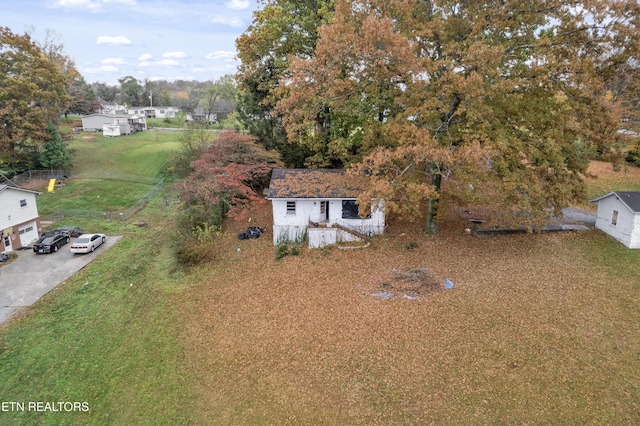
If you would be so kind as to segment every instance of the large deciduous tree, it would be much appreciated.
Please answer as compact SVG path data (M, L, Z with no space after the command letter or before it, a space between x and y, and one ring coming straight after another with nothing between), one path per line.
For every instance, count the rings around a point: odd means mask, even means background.
M143 99L144 88L136 78L131 76L126 76L117 80L120 84L121 88L121 98L122 102L135 107L140 106L144 106L145 102Z
M278 90L280 79L288 75L289 57L311 58L313 55L318 35L317 31L320 25L327 22L333 14L334 0L262 0L263 8L255 12L253 22L236 41L238 56L241 61L237 76L240 93L237 109L241 120L250 132L268 149L276 149L280 151L285 162L292 165L301 165L308 152L298 146L287 143L286 134L281 123L281 118L273 109L279 99L287 94Z
M65 91L65 79L56 66L46 56L27 34L21 35L14 34L8 28L0 27L0 154L0 162L5 162L13 169L29 166L48 138L47 127L49 123L57 123L59 111L71 101ZM24 147L32 147L25 151Z
M68 56L64 51L64 45L61 40L62 36L54 30L50 29L45 29L44 39L35 42L51 63L53 63L65 78L65 90L70 99L69 103L65 105L61 105L59 113L66 116L70 113L89 114L93 113L93 102L95 98L94 93L83 77L76 68L75 61Z
M306 144L316 153L311 164L354 164L353 171L372 176L374 183L362 198L384 197L390 209L409 214L427 210L427 228L433 231L437 202L443 191L460 202L490 203L504 220L536 225L574 200L582 200L589 152L597 151L605 158L617 162L622 154L617 144L619 124L611 90L621 81L616 72L624 70L629 74L623 88L627 93L637 87L640 8L636 0L513 0L509 1L339 0L334 21L322 29L313 56L292 61L280 84L287 87L288 97L280 101L276 110L284 116L290 142Z
M212 83L211 86L206 89L204 97L201 101L201 105L205 112L206 116L210 118L214 116L218 122L222 120L223 110L221 102L225 100L235 104L237 96L237 86L234 77L231 75L224 75ZM226 111L227 115L230 112Z

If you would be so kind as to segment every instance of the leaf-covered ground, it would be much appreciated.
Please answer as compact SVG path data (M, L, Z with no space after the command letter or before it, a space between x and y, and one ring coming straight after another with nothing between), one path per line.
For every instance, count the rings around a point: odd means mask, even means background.
M197 271L200 284L186 292L182 310L189 324L185 332L189 366L199 378L195 389L200 396L196 416L210 423L235 424L469 424L504 423L565 424L588 423L631 424L640 422L640 326L639 301L640 252L631 252L598 232L478 237L463 232L466 224L454 215L447 215L438 236L423 235L419 225L392 223L387 233L364 250L303 249L300 255L275 260L271 234L256 240L237 241L236 234L248 225L269 226L271 221L267 204L247 222L231 224L219 245L220 264ZM446 276L455 284L452 290L428 292L415 300L396 294L390 299L372 296L397 272L427 267L443 281ZM612 268L610 260L627 256L629 261Z

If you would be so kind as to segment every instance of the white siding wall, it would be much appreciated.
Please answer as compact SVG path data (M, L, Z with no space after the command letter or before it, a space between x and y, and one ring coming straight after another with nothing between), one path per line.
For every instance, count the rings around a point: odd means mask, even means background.
M309 222L323 222L325 218L320 209L321 201L329 201L329 224L338 224L365 234L383 234L385 217L382 209L377 209L369 219L342 219L342 199L325 200L317 199L274 199L272 202L273 214L273 236L275 245L286 240L292 241L301 240L306 232ZM287 202L296 202L295 214L287 213Z
M598 201L598 210L596 220L596 227L622 243L627 247L631 247L632 234L635 217L631 210L613 195ZM614 226L611 221L614 209L618 211L617 223ZM636 228L635 233L640 232L640 228ZM637 234L634 239L638 240Z
M640 213L635 213L633 222L633 226L630 241L629 248L636 249L640 249Z
M0 231L37 218L38 214L35 194L27 192L7 188L0 193ZM20 200L26 200L28 204L24 207L20 206Z
M7 250L14 250L22 246L28 245L32 241L38 237L37 222L38 214L36 202L36 197L34 193L16 190L11 188L7 188L0 193L0 230L6 235L10 235L10 241L11 245L7 247L4 246L4 238L0 240L0 251ZM26 200L27 205L23 207L20 206L20 200ZM26 228L31 228L28 232L24 233ZM22 229L23 233L19 234Z
M315 214L315 207L317 207L319 213L319 206L317 202L315 206L311 200L277 199L279 200L272 200L273 214L273 232L274 244L284 241L295 241L303 238L310 219L311 215ZM296 202L295 214L287 213L287 202Z
M88 131L102 131L104 124L114 124L114 116L96 115L83 117L82 116L83 130Z

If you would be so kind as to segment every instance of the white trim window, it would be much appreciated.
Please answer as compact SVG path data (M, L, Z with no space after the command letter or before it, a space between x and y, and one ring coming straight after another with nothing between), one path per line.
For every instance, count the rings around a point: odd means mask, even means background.
M613 226L617 226L618 218L619 214L618 210L615 210L615 208L612 212L611 221L611 225Z
M27 200L25 199L21 199L20 201L20 205L21 209L23 207L27 207Z
M288 215L295 215L296 213L296 202L294 201L287 201L286 204L286 210Z

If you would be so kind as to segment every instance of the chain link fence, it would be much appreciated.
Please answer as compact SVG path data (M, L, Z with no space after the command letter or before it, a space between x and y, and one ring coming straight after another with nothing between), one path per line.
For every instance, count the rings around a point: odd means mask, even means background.
M46 222L55 223L63 219L92 219L104 221L122 221L127 220L146 205L151 198L164 187L164 178L154 178L123 173L103 172L98 171L94 172L88 172L76 173L72 170L30 170L19 175L11 179L12 182L20 186L24 185L29 186L28 183L34 180L64 179L70 177L77 179L112 179L154 185L152 189L148 192L132 206L123 211L103 211L71 209L63 209L44 217L40 219Z

